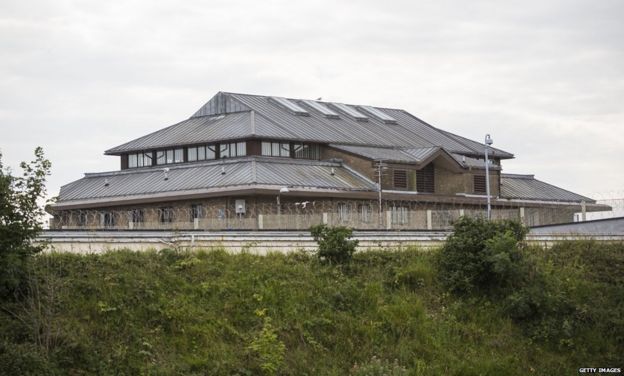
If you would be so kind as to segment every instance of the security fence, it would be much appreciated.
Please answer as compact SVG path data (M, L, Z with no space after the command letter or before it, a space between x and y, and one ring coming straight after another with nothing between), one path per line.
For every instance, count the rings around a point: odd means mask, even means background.
M377 200L326 200L274 203L276 202L249 202L237 205L240 200L231 200L221 204L212 202L162 205L151 207L110 208L99 210L66 210L55 213L50 225L50 229L79 230L281 230L306 230L316 224L340 225L360 230L443 230L451 228L453 223L461 216L486 217L486 206L457 203L440 203L409 201L383 201L380 209ZM492 206L492 219L516 219L530 226L568 222L572 221L579 207L565 206L521 207L517 205L499 205Z

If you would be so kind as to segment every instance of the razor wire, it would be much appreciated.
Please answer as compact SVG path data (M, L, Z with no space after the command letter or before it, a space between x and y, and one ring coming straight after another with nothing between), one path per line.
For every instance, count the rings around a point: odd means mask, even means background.
M160 204L152 206L142 206L118 208L65 210L56 212L50 224L51 229L82 230L267 230L307 230L314 225L324 223L331 226L344 226L359 230L447 230L462 216L486 218L486 205L458 202L442 202L383 200L380 211L378 200L350 200L328 199L289 201L285 200L279 205L274 201L247 199L244 208L236 207L235 200L221 200ZM571 222L578 211L578 206L548 205L537 207L519 207L517 203L497 203L492 209L492 219L518 220L529 226Z

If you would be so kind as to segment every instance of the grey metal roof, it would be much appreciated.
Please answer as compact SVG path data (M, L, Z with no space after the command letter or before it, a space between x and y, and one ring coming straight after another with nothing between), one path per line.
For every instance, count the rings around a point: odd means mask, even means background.
M536 179L531 175L505 174L501 174L501 197L509 199L541 200L546 201L575 202L579 203L584 200L587 203L595 203L595 200L566 190Z
M427 158L439 150L441 149L437 147L433 147L410 149L386 148L363 146L344 145L334 144L330 144L331 147L367 158L367 159L378 160L392 161L410 163L417 163Z
M448 133L435 128L403 110L374 107L395 120L397 124L387 124L372 115L367 121L360 121L341 113L338 118L327 117L317 109L300 99L286 98L290 101L305 109L311 116L300 116L279 105L266 96L220 92L194 114L190 119L108 150L106 154L113 154L178 145L204 143L228 139L255 137L263 138L297 140L313 142L366 146L411 148L415 149L435 147L441 147L450 152L471 156L483 155L483 145ZM512 154L500 151L497 156L504 158L512 158ZM318 102L327 106L332 106L332 102ZM224 118L215 118L215 115L221 115L227 112ZM357 111L360 107L351 105Z
M624 236L624 217L613 217L615 218L610 218L578 222L559 224L538 226L530 228L530 235L585 235L589 236L602 235L613 235Z
M440 151L444 151L451 155L459 165L466 167L477 168L481 169L485 168L485 161L453 153L449 153L441 147L415 148L386 148L361 146L330 144L331 147L358 155L368 159L377 160L382 160L403 163L421 163ZM492 165L489 167L494 170L499 170L500 166Z
M375 190L375 184L369 180L334 162L326 162L256 157L244 157L217 161L169 166L166 181L164 169L152 167L102 173L87 174L81 179L61 187L58 203L61 204L77 200L82 200L136 196L198 190L213 188L253 185L257 184L342 190Z
M113 148L106 151L105 154L113 154L126 152L178 146L208 142L216 140L228 140L241 138L249 136L251 132L251 113L249 111L221 115L198 117L194 117Z

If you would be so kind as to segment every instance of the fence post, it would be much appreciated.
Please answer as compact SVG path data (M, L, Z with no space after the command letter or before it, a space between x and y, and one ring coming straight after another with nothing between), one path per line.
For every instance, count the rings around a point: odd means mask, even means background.
M526 224L525 217L525 209L524 207L520 207L519 210L520 222L524 224Z
M262 214L258 214L257 218L258 222L258 229L261 230L263 229L263 216Z
M327 225L328 223L328 213L324 212L323 214L322 212L322 223Z
M195 230L197 230L199 227L199 218L194 218L193 221L193 225Z
M433 226L432 225L432 210L428 209L426 213L427 215L427 228L428 230L432 230Z
M389 209L387 212L386 210L386 229L390 230L392 227L392 213Z
M459 216L461 217L465 216L465 210L463 209L459 209Z
M129 221L128 224L130 230L133 230L134 226L134 222L133 221Z

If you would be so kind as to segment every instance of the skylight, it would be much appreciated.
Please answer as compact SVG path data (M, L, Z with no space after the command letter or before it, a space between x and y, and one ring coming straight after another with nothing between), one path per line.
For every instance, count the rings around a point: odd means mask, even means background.
M367 121L368 117L365 115L361 113L354 108L350 106L340 103L332 103L333 107L334 106L341 111L354 118L358 121Z
M359 106L359 107L375 117L388 124L396 124L397 120L378 109L374 107L370 106Z
M318 111L328 118L339 118L339 115L324 104L313 100L303 100L304 103Z
M280 97L269 97L273 100L294 113L296 115L305 116L309 116L309 113L303 108L297 104L286 98Z

